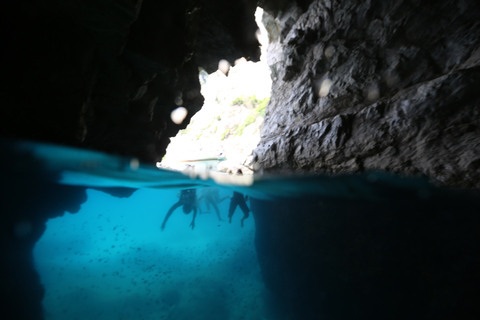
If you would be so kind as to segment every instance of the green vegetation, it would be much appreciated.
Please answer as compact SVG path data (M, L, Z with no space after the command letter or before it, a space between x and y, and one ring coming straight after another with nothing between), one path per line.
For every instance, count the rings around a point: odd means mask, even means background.
M233 100L231 104L233 106L243 105L244 106L251 109L251 108L255 108L266 99L268 103L269 98L266 98L262 100L258 100L255 95L252 96L248 96L250 97L244 96L238 97Z
M188 128L179 131L181 135L185 135L186 134L190 131L191 127L190 125L188 126L186 127Z
M233 100L232 105L244 105L247 103L251 103L253 109L249 115L245 120L238 128L235 132L235 135L240 136L242 135L245 128L249 125L255 122L258 116L265 117L265 110L270 98L266 98L261 100L259 100L254 96L250 97L239 97Z
M208 125L201 129L201 131L204 131L211 127L213 123L214 123L216 119L215 118L213 119L212 120Z
M244 103L243 97L238 97L234 99L231 104L233 106L239 105L243 105Z
M243 106L250 109L250 113L241 124L236 125L232 128L226 129L220 136L220 140L225 140L232 136L242 136L246 127L254 123L258 117L265 117L265 110L270 98L265 98L261 100L257 99L255 95L251 96L246 96L238 97L232 101L231 106ZM216 115L211 118L208 124L199 130L195 129L191 130L193 121L190 124L186 129L180 131L181 136L189 133L194 133L191 131L195 131L195 139L198 140L205 134L210 135L217 133L219 127L216 121L222 121L221 115Z
M230 129L228 129L224 132L223 132L220 138L220 140L224 140L230 133Z
M257 110L259 115L263 117L265 117L266 107L267 106L270 99L271 98L266 98L262 100L261 100L255 110Z

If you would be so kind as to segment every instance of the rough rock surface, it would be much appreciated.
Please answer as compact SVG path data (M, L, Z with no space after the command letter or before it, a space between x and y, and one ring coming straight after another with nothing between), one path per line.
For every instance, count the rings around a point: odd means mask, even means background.
M234 60L245 56L256 62L260 54L255 34L257 27L254 19L255 1L239 1L233 6L220 1L181 0L177 1L134 0L50 1L3 2L0 6L0 35L2 42L0 65L2 72L0 123L0 135L4 137L45 141L99 150L110 153L133 156L147 162L161 161L170 138L186 126L191 118L203 105L198 76L198 67L214 71L220 59L227 59L233 64ZM179 125L172 122L169 115L178 105L188 109L187 119Z
M267 110L261 141L256 150L254 159L258 168L267 171L287 169L332 173L368 170L382 170L399 173L427 175L440 184L453 187L480 188L480 56L480 4L476 1L413 2L409 1L330 1L303 1L300 6L282 2L273 5L266 1L264 20L270 39L268 60L274 81L271 100Z
M199 66L211 72L217 69L219 59L226 59L231 63L244 56L256 62L260 53L255 34L257 28L254 17L255 1L250 0L237 2L189 0L164 1L152 0L135 0L35 1L4 1L0 3L0 38L2 45L0 56L1 81L0 136L4 138L34 140L100 150L104 152L138 157L142 161L153 163L160 160L164 154L170 138L187 125L191 118L203 105L198 76ZM19 166L32 166L32 155L17 155L0 141L2 149L0 155L1 191L0 253L2 261L0 268L0 319L44 319L41 303L44 291L34 267L32 252L35 243L43 234L47 219L61 216L66 211L75 212L86 199L85 188L62 186L51 182L52 177L22 176L11 172L12 160ZM179 125L172 122L169 114L178 106L184 106L189 112L183 123ZM117 188L101 189L117 197L129 196L134 190ZM41 164L35 163L37 169L41 172Z

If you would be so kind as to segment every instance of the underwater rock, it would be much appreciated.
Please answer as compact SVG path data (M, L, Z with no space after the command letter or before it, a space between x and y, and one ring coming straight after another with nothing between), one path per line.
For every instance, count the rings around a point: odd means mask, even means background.
M43 319L43 311L41 303L45 293L34 264L33 253L33 247L45 231L47 220L64 215L65 211L75 213L80 209L80 205L86 200L86 188L80 187L64 186L43 181L35 181L31 179L23 179L16 177L15 182L1 180L2 194L0 205L2 212L2 219L0 231L2 266L0 270L0 291L1 295L0 316L4 319Z
M272 96L267 108L261 141L253 154L257 168L267 172L278 171L283 169L334 173L373 170L430 176L438 184L453 187L480 188L480 118L479 109L480 61L479 57L480 39L480 6L478 1L449 1L413 3L409 1L304 1L301 6L285 1L276 6L265 0L264 22L269 34L268 62L271 68L273 81Z
M372 174L366 180L351 178L351 186L345 180L342 185L354 189L365 189L381 198L374 201L365 199L351 199L347 197L317 196L272 201L251 199L251 207L256 227L255 243L265 285L275 294L277 308L286 319L405 319L411 317L426 319L477 319L480 315L480 308L477 302L480 297L479 217L480 203L478 197L450 193L429 187L405 188L391 180L391 184L377 181Z
M1 262L0 273L0 319L43 319L43 312L41 303L45 292L35 268L33 256L33 248L45 231L47 220L61 216L66 212L75 213L79 211L80 207L87 199L85 187L60 185L55 182L58 177L57 173L50 170L40 161L36 161L32 153L19 150L15 146L2 140L1 144L0 165L0 189L2 193L0 200L1 215L0 232ZM34 166L34 170L24 170Z

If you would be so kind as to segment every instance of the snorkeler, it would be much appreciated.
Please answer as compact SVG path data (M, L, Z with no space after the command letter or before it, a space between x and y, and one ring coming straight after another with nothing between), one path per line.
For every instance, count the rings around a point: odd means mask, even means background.
M241 225L243 228L244 224L244 220L248 218L249 217L249 213L250 211L246 204L246 197L240 193L234 191L233 195L231 199L229 210L229 216L228 214L229 219L229 223L231 223L233 215L237 206L240 206L241 210L243 211L244 215L241 220Z
M207 208L208 211L210 206L211 205L214 209L217 215L219 221L224 221L221 217L219 209L217 205L219 203L230 197L228 197L220 198L218 188L210 187L206 187L200 190L200 194L198 198L198 208L201 214L202 213L203 213L200 206L200 201L204 200L206 204Z
M163 231L166 225L167 221L174 211L176 209L181 206L185 214L189 214L193 209L193 216L192 221L190 225L193 231L195 224L195 219L197 214L197 210L196 189L187 189L185 190L181 190L180 197L179 201L174 204L168 211L162 224L161 229Z

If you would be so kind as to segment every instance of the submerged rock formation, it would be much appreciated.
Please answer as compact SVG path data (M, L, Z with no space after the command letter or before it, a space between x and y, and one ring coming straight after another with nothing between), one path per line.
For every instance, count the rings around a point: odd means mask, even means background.
M41 303L45 293L34 264L33 253L34 246L44 233L47 220L64 215L65 211L72 213L78 212L82 203L87 200L86 188L82 187L60 185L55 181L58 177L56 173L52 172L30 153L17 150L11 145L0 139L2 152L0 156L0 189L2 193L0 200L1 215L0 232L0 253L2 261L0 269L0 318L5 319L27 319L32 320L43 319L43 311ZM23 169L32 167L32 163L36 164L33 170Z
M258 258L266 286L275 294L280 319L340 319L405 319L411 317L422 319L477 319L480 315L480 308L477 302L480 297L480 275L479 234L480 230L479 199L431 188L420 184L415 187L395 183L393 176L390 184L376 179L373 174L341 180L335 180L323 187L331 189L340 186L344 189L369 190L370 196L378 196L377 200L364 198L352 199L347 196L335 197L317 196L269 201L253 199L251 205L256 225L256 245Z
M409 1L303 1L297 4L287 1L274 4L266 0L264 20L270 39L268 59L274 81L271 101L267 110L261 141L254 154L257 167L266 171L293 169L311 172L356 172L373 169L399 173L427 175L440 184L453 187L472 188L480 187L480 29L480 4L476 1L413 2Z
M266 172L299 171L303 172L352 173L375 170L411 175L424 175L443 186L466 188L480 188L480 3L476 1L323 1L265 1L264 22L269 33L268 62L271 68L273 81L272 95L267 109L261 140L253 155L257 169ZM410 317L448 319L454 317L478 319L480 310L474 301L478 300L480 279L477 270L480 262L477 244L479 200L468 205L460 197L439 195L427 200L419 196L400 193L385 186L376 189L385 203L329 198L273 202L253 200L252 206L257 228L256 239L257 253L266 285L274 292L288 319L402 319Z

